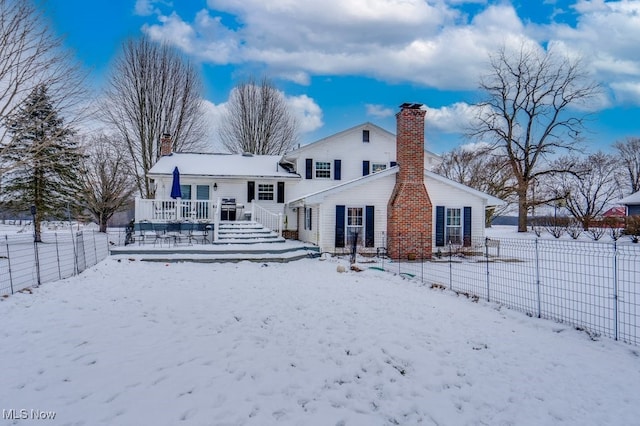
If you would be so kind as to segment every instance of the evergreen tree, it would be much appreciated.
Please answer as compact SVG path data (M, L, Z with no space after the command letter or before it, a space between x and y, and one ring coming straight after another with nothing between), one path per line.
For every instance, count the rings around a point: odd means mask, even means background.
M3 148L2 164L11 164L11 172L4 175L1 190L2 196L14 210L28 211L31 205L36 206L35 227L35 241L41 241L41 223L44 218L63 216L67 202L76 198L78 191L78 185L76 181L79 164L82 156L77 143L74 139L75 130L64 123L47 92L47 85L38 85L19 108L5 120L5 125L11 138L9 144Z

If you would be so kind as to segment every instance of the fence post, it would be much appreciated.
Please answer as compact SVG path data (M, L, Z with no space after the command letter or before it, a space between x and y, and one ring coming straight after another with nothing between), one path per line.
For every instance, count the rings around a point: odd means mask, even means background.
M425 240L425 236L423 232L421 235L421 281L424 285L424 269L425 255L424 257L425 246L424 242Z
M40 270L40 266L38 248L37 242L34 237L34 250L35 262L37 277L37 286L39 287L41 284Z
M11 289L11 293L14 294L14 291L12 278L11 263L10 259L11 259L9 248L8 239L8 237L5 233L5 238L7 253L7 257L8 269L10 284Z
M614 313L614 337L617 341L619 337L618 324L618 263L617 258L618 256L617 243L615 240L613 243L614 252L613 263L614 261L613 270L613 275L614 279L613 283Z
M59 280L61 280L61 271L60 262L59 247L58 243L57 232L53 235L55 235L55 242L56 248L57 262L59 274Z
M402 274L401 273L401 243L400 241L401 235L402 234L398 233L398 271L398 275Z
M452 246L450 241L449 244L449 287L452 291L453 289L452 270Z
M541 319L541 300L540 279L539 256L539 249L538 244L539 240L537 237L535 240L535 256L536 276L537 298L537 307L538 313L537 317Z
M97 246L95 236L96 232L94 229L93 234L93 241L94 253L95 263L94 265L98 263Z
M488 244L489 238L485 236L485 248L486 268L486 279L487 297L487 301L490 302L490 290L489 269L489 263Z

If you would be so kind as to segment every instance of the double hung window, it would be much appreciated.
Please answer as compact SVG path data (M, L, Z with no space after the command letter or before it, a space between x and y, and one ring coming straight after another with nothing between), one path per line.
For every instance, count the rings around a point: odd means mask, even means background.
M457 244L461 244L462 241L461 236L462 232L461 209L459 208L446 208L446 218L445 235L446 243Z
M258 200L270 200L270 201L274 199L274 185L272 184L258 184Z
M325 162L317 161L315 164L315 177L318 178L330 178L331 176L331 163L329 162Z

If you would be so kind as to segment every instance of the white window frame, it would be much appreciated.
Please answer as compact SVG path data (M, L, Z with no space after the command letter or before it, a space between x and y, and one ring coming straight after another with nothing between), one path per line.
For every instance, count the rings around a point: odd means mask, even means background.
M270 183L258 183L257 198L260 201L273 201L275 193L274 188L274 184Z
M364 234L365 226L364 208L360 207L348 206L346 209L346 213L345 218L346 222L345 227L346 245L350 246L352 244L352 240L351 236L357 231L358 233L358 237L357 244L361 245L364 240Z
M320 179L331 179L331 162L327 161L315 161L314 170L315 178Z
M446 208L445 215L445 243L448 244L458 245L462 244L462 208Z
M374 173L385 170L387 167L386 163L372 163L371 166L371 173Z

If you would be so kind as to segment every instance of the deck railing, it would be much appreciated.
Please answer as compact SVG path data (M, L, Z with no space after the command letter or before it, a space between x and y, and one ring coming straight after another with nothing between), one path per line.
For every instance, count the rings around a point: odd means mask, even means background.
M251 217L253 221L259 223L263 226L272 230L282 236L283 224L283 217L282 213L274 213L262 207L253 201L252 200L251 213Z
M167 222L188 220L213 222L216 214L216 204L211 200L191 200L169 199L148 199L136 198L135 203L135 221Z

